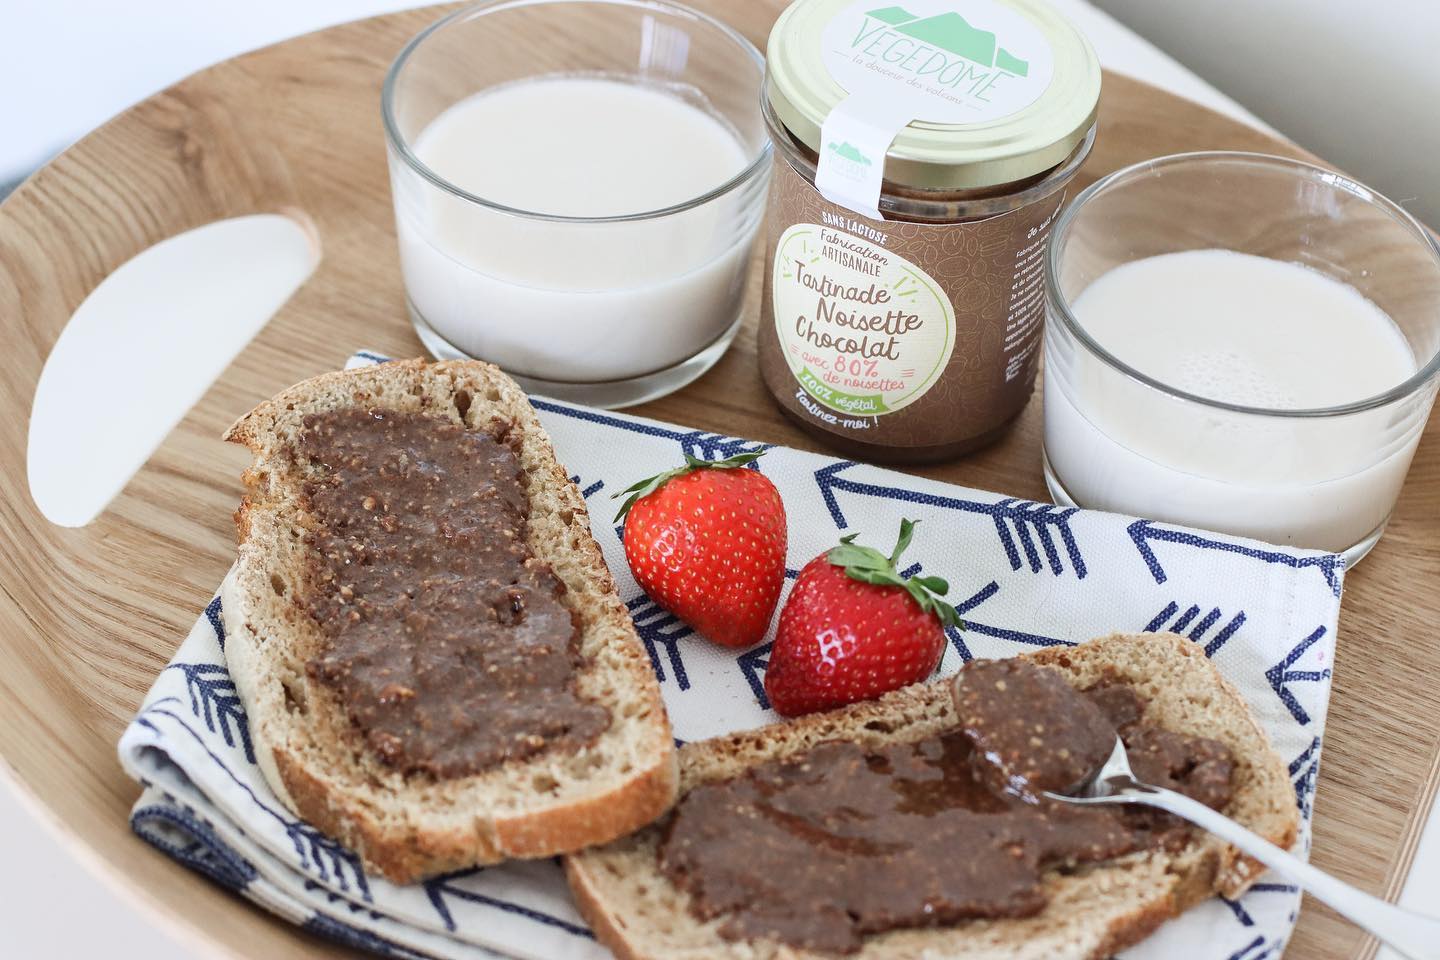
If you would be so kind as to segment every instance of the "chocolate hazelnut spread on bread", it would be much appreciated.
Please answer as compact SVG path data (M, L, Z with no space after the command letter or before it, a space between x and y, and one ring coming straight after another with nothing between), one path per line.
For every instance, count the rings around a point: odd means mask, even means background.
M547 566L532 555L526 536L529 505L523 469L507 438L509 424L497 420L484 432L436 416L374 409L346 409L305 416L297 456L320 473L305 484L303 502L313 526L307 535L311 558L303 603L324 637L321 650L306 664L309 676L336 691L353 725L380 761L407 774L423 771L440 779L465 776L551 748L572 750L591 743L611 724L608 711L576 694L575 677L582 664L576 624L561 598L566 588Z
M1170 816L1151 811L1074 807L1042 798L1043 789L1067 789L1109 756L1117 731L1130 747L1136 774L1221 809L1230 800L1232 760L1225 745L1144 725L1144 698L1112 677L1083 692L1070 687L1057 672L1023 661L975 661L964 670L956 689L959 728L925 739L867 749L851 742L827 741L797 756L763 763L732 779L702 784L686 794L665 827L658 854L660 870L690 896L690 910L701 919L723 918L719 934L728 939L770 938L801 948L848 954L861 948L864 936L901 928L944 925L968 919L1032 916L1046 907L1042 875L1047 868L1072 868L1151 848L1184 845L1189 829Z
M953 690L962 731L986 762L977 765L977 773L997 788L1032 798L1044 791L1065 793L1100 767L1112 753L1117 727L1097 703L1076 693L1060 673L1017 660L977 661L962 672ZM1122 696L1118 688L1111 696Z

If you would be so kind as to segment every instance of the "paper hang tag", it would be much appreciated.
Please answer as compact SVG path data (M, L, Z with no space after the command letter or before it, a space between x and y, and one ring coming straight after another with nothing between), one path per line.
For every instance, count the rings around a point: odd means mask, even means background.
M831 111L822 126L820 150L815 185L827 200L873 219L883 219L878 207L884 173L884 162L887 151L901 129L914 118L905 103L877 103L863 94L849 96Z
M1050 85L1054 69L1052 48L1040 28L1017 10L991 0L908 0L901 6L884 6L882 0L859 0L836 15L821 33L822 58L829 74L849 95L832 109L822 125L816 186L824 197L869 218L882 219L878 207L887 151L901 131L914 120L954 125L982 124L1007 118L1036 102Z

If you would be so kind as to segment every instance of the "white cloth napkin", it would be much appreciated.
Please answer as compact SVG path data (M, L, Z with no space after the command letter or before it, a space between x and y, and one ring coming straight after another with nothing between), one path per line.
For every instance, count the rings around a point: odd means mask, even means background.
M1289 767L1303 821L1301 846L1308 851L1311 804L1327 708L1343 571L1341 558L1107 514L1023 501L776 446L758 464L782 493L788 516L790 575L846 532L858 532L862 541L888 548L903 516L922 521L906 558L918 569L945 577L967 629L951 634L940 672L950 674L971 657L1001 657L1115 631L1173 630L1199 643L1243 694ZM546 860L473 870L402 888L365 873L356 857L289 813L270 792L257 768L244 712L226 670L219 597L212 600L155 684L119 744L120 762L145 788L131 815L135 832L177 860L307 929L390 956L463 958L496 956L574 960L609 957L578 917L557 864ZM540 418L591 506L594 531L650 656L678 738L687 742L773 721L761 688L769 643L741 653L709 644L647 600L627 571L610 494L679 462L682 452L713 459L762 445L632 417L535 400ZM1292 929L1301 899L1296 888L1271 876L1236 902L1214 899L1169 924L1124 957L1136 960L1257 960L1279 956ZM359 353L351 366L384 359Z

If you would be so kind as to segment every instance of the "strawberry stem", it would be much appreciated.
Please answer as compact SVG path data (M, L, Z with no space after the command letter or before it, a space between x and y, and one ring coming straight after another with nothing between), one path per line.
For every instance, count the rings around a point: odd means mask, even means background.
M903 577L899 572L898 561L911 542L917 521L902 519L896 545L889 558L874 548L853 543L858 534L853 533L841 538L839 545L827 552L826 557L832 564L842 567L848 576L858 581L883 586L897 586L905 589L924 611L934 614L945 626L963 629L964 625L955 607L940 598L948 592L949 586L946 580L937 576L921 576Z
M729 469L740 468L752 463L766 452L762 450L738 454L721 460L706 460L694 457L688 453L684 454L685 464L640 481L621 491L612 495L611 500L626 497L613 521L618 523L623 519L638 500L654 492L670 480L703 469Z

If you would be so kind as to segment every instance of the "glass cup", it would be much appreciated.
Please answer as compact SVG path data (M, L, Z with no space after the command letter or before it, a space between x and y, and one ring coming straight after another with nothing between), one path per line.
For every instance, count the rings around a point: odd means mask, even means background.
M1384 531L1434 400L1440 361L1440 247L1426 230L1396 204L1340 174L1298 161L1247 153L1207 152L1156 158L1108 175L1080 194L1056 224L1048 250L1048 300L1044 384L1044 470L1055 501L1247 536L1275 543L1342 552L1352 564L1371 549ZM1414 372L1373 396L1307 409L1272 409L1195 395L1124 363L1093 338L1070 305L1098 278L1120 265L1160 254L1219 248L1301 264L1355 288L1392 318L1414 356Z
M740 324L771 165L771 148L758 108L764 61L753 45L720 21L666 0L488 0L444 18L413 39L397 57L384 82L382 102L402 270L411 320L428 351L440 358L474 357L497 363L530 391L607 408L639 403L677 389L704 373L727 350ZM723 184L678 203L602 216L571 216L512 208L447 180L421 159L424 131L441 113L470 96L507 84L556 76L594 78L639 84L668 94L708 113L733 134L744 156L743 168ZM559 134L582 176L587 146ZM481 139L475 150L504 150L503 138ZM685 144L676 142L673 163L685 163Z

